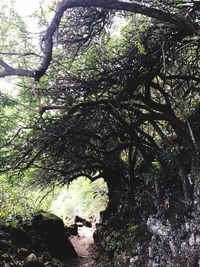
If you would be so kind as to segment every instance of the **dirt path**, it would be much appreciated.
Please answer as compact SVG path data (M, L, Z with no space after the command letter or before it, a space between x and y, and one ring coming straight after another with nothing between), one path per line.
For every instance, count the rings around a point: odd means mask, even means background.
M93 256L93 247L94 243L93 238L94 228L90 228L86 227L82 226L84 227L79 227L78 234L78 236L72 236L70 239L70 240L75 248L76 251L79 256L84 258Z
M66 263L65 267L107 267L112 266L107 262L98 262L95 260L94 245L93 237L94 229L92 228L82 227L78 230L79 234L80 235L71 237L70 240L72 243L79 257L79 258Z

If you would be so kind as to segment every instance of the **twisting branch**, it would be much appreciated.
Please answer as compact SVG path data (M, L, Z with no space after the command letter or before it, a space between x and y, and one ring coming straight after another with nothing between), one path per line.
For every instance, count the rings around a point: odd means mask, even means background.
M50 64L52 59L53 47L53 39L56 32L59 28L60 23L62 18L65 11L72 8L81 7L87 8L88 7L95 7L108 9L113 10L128 11L137 14L141 14L149 17L154 18L169 24L174 25L175 28L186 35L200 35L200 25L196 23L187 20L183 18L158 9L149 7L139 4L113 0L63 0L59 2L56 8L56 12L50 24L47 29L45 34L43 38L44 50L44 56L39 68L34 72L29 70L19 69L15 69L11 67L1 60L0 65L5 69L0 73L0 77L15 75L20 76L33 77L37 82L45 74Z
M35 77L35 73L32 71L19 68L16 68L18 69L12 67L2 60L0 60L0 65L3 69L4 70L0 71L0 79L1 77L12 76L16 76L29 77L33 77L33 78Z
M32 52L21 53L15 52L4 52L0 51L0 55L13 56L21 56L19 57L33 56L37 57L42 58L42 56L36 53Z

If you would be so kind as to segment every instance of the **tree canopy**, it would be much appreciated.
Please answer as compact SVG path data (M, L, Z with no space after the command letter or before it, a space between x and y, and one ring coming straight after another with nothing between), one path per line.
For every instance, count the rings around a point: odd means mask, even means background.
M74 0L64 0L51 7L53 11L37 13L42 31L35 36L29 32L26 24L13 9L2 11L1 16L4 22L1 26L0 61L0 78L18 76L14 85L17 89L17 99L1 93L2 120L1 139L1 168L12 176L29 172L40 183L59 180L65 184L80 176L85 176L93 180L102 177L107 181L111 196L123 188L128 188L132 192L148 181L164 168L170 170L179 169L181 183L183 188L184 196L187 200L191 198L191 190L193 182L199 179L198 165L199 149L198 121L199 105L199 45L200 23L199 18L200 6L198 1L162 1ZM188 177L192 173L191 184ZM117 30L115 25L122 23ZM52 21L47 19L53 14Z

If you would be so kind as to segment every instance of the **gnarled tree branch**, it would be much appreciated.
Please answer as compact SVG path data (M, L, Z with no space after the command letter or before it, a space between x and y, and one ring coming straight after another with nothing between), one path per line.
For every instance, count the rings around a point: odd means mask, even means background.
M45 74L50 64L52 59L53 45L53 38L55 33L59 27L62 18L65 11L72 8L81 7L95 7L108 9L113 10L126 11L131 12L137 14L141 14L153 18L157 19L160 21L174 25L176 29L182 32L186 35L200 35L200 25L173 14L168 13L158 9L145 6L140 4L124 2L115 0L62 0L57 6L55 15L47 29L45 34L43 38L44 46L44 56L40 66L35 72L27 70L21 69L15 69L9 66L4 62L0 60L0 64L4 69L4 71L0 72L0 77L15 75L20 76L33 77L37 82Z
M0 65L3 69L4 70L0 71L0 79L1 77L12 76L16 76L29 77L33 77L34 79L35 75L34 71L27 70L20 68L14 68L12 67L2 60L0 60Z

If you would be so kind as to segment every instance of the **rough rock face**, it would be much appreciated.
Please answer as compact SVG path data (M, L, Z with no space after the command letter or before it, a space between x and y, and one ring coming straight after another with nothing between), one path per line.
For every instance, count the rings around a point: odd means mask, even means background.
M145 266L147 257L148 250L148 246L150 239L149 233L145 229L145 225L141 226L136 223L130 213L130 217L124 218L123 214L118 213L114 220L112 218L104 220L101 225L99 225L94 235L94 239L98 246L102 248L101 253L105 252L112 261L113 262L113 266L118 267L141 266L139 267Z
M115 267L196 267L200 267L200 193L198 189L195 189L193 202L188 204L178 200L173 202L167 215L160 212L156 212L151 206L150 202L146 201L144 206L139 209L139 220L134 213L130 213L129 216L125 216L120 212L112 217L103 221L98 227L94 235L95 243L96 241L113 261Z
M148 250L149 251L149 255L148 267L158 266L165 267L199 267L200 265L200 211L199 192L196 192L194 196L195 197L193 206L191 209L191 216L185 217L183 221L178 221L178 220L173 223L167 220L163 220L150 216L147 221L147 225L149 230L153 235L152 235Z

